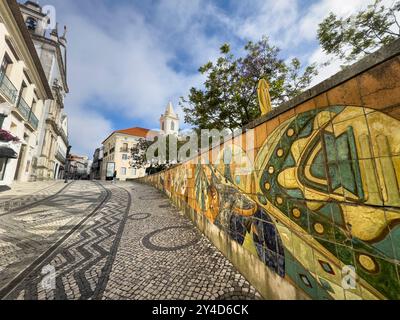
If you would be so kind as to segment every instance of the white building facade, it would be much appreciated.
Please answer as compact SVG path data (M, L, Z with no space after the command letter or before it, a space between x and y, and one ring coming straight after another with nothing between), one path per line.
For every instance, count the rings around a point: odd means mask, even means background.
M42 68L36 51L19 10L19 4L14 0L5 0L0 2L0 59L1 63L0 72L0 123L1 127L0 150L0 185L7 186L16 180L24 182L32 180L34 176L34 163L40 135L40 120L44 113L45 100L54 99ZM11 136L17 138L19 142L9 141Z
M101 172L101 180L111 180L115 171L116 171L118 180L123 181L134 179L145 176L146 172L146 168L140 168L136 169L131 166L131 149L138 143L140 139L147 139L156 135L158 133L144 128L135 127L127 129L115 131L103 142L103 151L104 149Z
M60 134L57 138L57 151L55 156L55 160L54 179L62 179L64 178L66 162L66 157L68 145L68 138L66 132L68 132L68 119L66 115L64 114L61 119L61 127Z
M69 90L67 82L67 51L66 28L65 26L62 36L58 35L58 26L54 29L50 31L45 28L48 18L42 11L41 6L35 2L31 1L27 1L19 6L27 28L30 32L34 44L49 85L51 88L54 99L47 101L44 106L44 110L40 119L38 147L35 157L34 166L34 180L45 180L62 179L66 163L66 153L68 145L68 119L64 107L64 100Z
M131 180L145 176L147 167L137 168L132 167L132 150L142 138L151 141L157 136L176 135L179 139L179 117L175 112L171 101L167 106L165 111L160 118L160 131L136 127L114 131L103 142L101 148L96 149L93 157L94 159L92 170L92 178L96 180L99 175L102 180L111 180L115 172L118 180L122 181ZM101 149L101 158L100 156Z

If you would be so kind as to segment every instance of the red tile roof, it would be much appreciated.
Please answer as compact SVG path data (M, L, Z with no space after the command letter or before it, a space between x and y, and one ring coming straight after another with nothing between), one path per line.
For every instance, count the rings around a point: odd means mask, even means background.
M110 134L103 142L103 143L107 140L113 135L117 133L129 135L137 137L141 137L146 138L146 137L150 138L154 138L159 132L152 130L151 130L144 128L137 127L133 127L133 128L124 129L115 131Z
M116 131L113 133L120 133L135 136L142 137L146 137L150 130L148 129L137 127L132 127L134 128L130 128Z

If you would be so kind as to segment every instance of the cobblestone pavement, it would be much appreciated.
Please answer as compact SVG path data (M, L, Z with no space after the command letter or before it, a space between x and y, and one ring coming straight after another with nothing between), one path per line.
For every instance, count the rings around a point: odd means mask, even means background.
M238 273L227 259L196 229L186 217L180 215L170 204L166 197L151 187L134 183L122 183L115 185L108 183L97 184L90 182L74 182L71 186L64 190L52 200L54 208L46 208L44 203L25 213L25 234L18 234L12 238L7 238L5 233L0 235L0 268L4 267L0 279L0 284L9 282L0 292L0 297L7 299L202 299L257 299L261 298L252 286ZM24 260L23 267L12 259L31 254L30 262L41 251L43 257L28 265ZM0 218L14 218L6 223L12 230L21 229L21 220L13 220L19 215L9 214ZM18 266L17 271L21 272L16 278L12 266ZM38 244L42 242L47 243L48 251ZM36 221L38 233L33 232ZM0 229L5 223L0 219ZM12 260L4 265L3 261ZM53 210L59 211L55 216Z
M65 187L62 192L55 197L48 198L35 203L31 200L31 205L6 213L0 214L0 289L8 284L11 279L24 270L42 254L44 253L70 230L94 207L106 196L106 191L100 186L91 182L84 182L82 183L72 182Z
M11 190L4 191L0 192L0 215L6 213L16 210L34 203L39 201L43 201L49 197L53 196L57 194L66 188L66 184L62 181L48 181L44 182L32 182L28 183L14 182L12 186Z
M256 291L220 252L211 244L209 240L198 231L187 217L181 215L171 206L169 201L162 193L151 187L139 184L134 184L129 187L133 196L132 204L116 257L109 278L108 284L102 299L193 299L202 300L225 299L255 299L260 297Z

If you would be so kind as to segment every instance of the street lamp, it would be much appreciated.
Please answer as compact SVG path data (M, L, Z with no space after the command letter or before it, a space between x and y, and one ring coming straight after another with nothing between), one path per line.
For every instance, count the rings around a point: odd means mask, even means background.
M69 164L70 151L72 147L70 146L68 146L67 149L66 157L65 168L65 175L64 179L65 177L64 183L68 183Z

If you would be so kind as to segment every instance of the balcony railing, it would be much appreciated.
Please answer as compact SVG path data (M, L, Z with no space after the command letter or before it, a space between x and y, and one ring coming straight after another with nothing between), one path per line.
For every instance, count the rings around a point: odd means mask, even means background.
M35 130L38 128L39 121L33 112L31 112L29 116L29 117L28 121Z
M4 72L0 72L0 89L1 93L5 95L7 99L9 99L12 104L15 104L18 92L18 91L15 87L11 82Z
M30 110L30 108L23 98L21 97L18 102L17 107L17 108L23 117L26 122L29 118Z
M39 120L38 119L24 99L21 97L18 102L17 107L18 110L22 116L24 120L28 122L35 130L37 129L39 124Z

